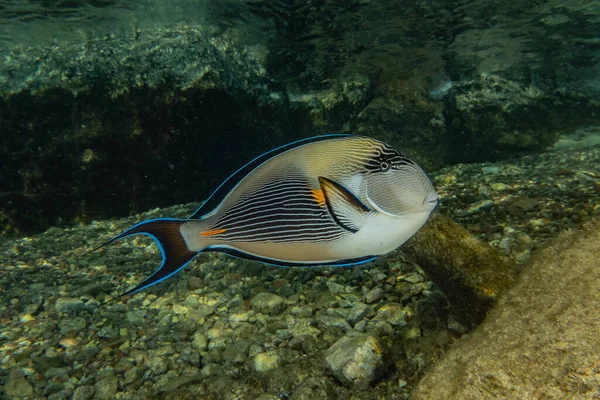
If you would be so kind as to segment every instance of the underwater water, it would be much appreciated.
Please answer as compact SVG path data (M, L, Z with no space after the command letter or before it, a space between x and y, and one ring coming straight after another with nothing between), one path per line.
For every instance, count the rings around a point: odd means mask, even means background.
M600 397L600 247L600 1L425 1L361 0L344 2L232 0L40 1L9 0L0 2L0 399L462 399L493 398L596 399ZM348 146L347 137L322 137L338 132L376 139L365 147ZM89 252L131 227L149 235L131 235ZM119 297L151 277L151 287ZM136 225L160 218L156 225ZM163 254L167 260L157 276Z

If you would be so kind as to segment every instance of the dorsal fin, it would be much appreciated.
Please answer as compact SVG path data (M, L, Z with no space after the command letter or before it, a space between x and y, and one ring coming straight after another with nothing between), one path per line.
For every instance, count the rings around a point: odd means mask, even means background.
M232 189L253 170L268 160L284 152L303 145L316 142L352 136L352 134L328 134L326 135L307 138L292 142L274 149L266 152L257 157L240 168L227 178L190 217L190 219L198 219L212 211L218 206Z

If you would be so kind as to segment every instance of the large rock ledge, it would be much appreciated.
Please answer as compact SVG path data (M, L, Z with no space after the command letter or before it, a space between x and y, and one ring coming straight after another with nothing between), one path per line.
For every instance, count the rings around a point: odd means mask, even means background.
M257 154L287 141L284 137L286 118L277 115L283 97L267 90L265 71L251 55L222 38L214 38L207 29L182 27L165 30L157 29L129 37L110 37L78 43L62 43L58 46L14 47L0 64L0 176L0 232L29 232L64 221L122 215L145 208L204 198L230 173ZM239 144L242 133L246 139Z
M600 224L596 223L579 233L563 234L555 245L540 252L538 258L521 276L518 284L503 294L484 322L471 334L464 336L424 378L412 394L412 399L470 399L495 398L596 399L600 390L600 318L598 312L600 308L600 263L597 257L600 252Z

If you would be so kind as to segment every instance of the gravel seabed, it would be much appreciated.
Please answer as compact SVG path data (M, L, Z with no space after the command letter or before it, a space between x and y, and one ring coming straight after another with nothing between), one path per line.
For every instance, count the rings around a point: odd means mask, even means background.
M202 254L179 274L148 290L96 308L102 302L138 283L158 266L161 258L153 241L143 236L125 239L84 257L86 251L141 220L159 217L187 217L199 204L188 204L150 211L126 218L64 228L52 228L39 235L0 242L0 382L3 398L58 399L307 399L312 398L405 399L425 368L439 358L450 343L465 332L443 296L409 257L399 251L370 264L349 268L276 268L212 253ZM600 147L563 147L558 150L496 163L456 165L431 174L441 197L439 210L522 265L530 255L563 230L572 229L600 215Z

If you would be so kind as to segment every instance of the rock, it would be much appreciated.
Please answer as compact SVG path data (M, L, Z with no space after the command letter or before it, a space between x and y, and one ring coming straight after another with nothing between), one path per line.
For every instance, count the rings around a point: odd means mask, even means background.
M80 317L70 318L61 319L59 323L59 330L62 335L68 334L75 335L80 331L86 327L86 322L84 318Z
M55 308L57 312L62 313L69 313L75 311L81 310L85 308L85 304L81 300L74 298L59 298L55 304Z
M333 294L345 293L346 292L346 288L342 285L335 282L329 281L327 281L326 284L328 288L330 293Z
M18 376L14 377L10 377L4 385L4 391L7 397L7 398L18 399L32 397L34 393L33 387L27 380L24 376Z
M488 310L501 292L512 285L517 274L517 268L489 244L479 240L451 219L440 214L434 214L426 225L404 246L404 250L417 261L428 277L440 287L454 308L455 314L463 324L469 327L476 326L485 316Z
M470 334L463 336L427 374L411 394L414 400L454 398L461 399L501 398L595 399L600 391L600 380L598 376L598 361L600 357L600 319L597 314L600 309L600 270L598 260L600 252L600 224L596 223L577 233L564 234L538 254L538 258L523 271L514 287L504 292L481 325Z
M241 365L247 360L249 348L251 343L246 340L239 340L234 343L226 347L223 353L223 359L226 363L230 364L234 364Z
M167 363L165 358L163 357L156 356L156 357L151 358L149 362L148 363L148 367L152 372L154 376L160 375L166 372L167 370Z
M349 323L353 325L365 318L369 318L375 315L375 313L372 307L363 303L355 303L349 311L346 318Z
M326 361L329 368L333 375L343 384L348 387L354 387L365 388L376 381L379 376L379 370L383 364L381 345L375 337L367 335L357 335L355 336L344 336L330 347L327 351Z
M128 385L129 385L139 380L143 374L142 373L142 372L138 367L133 367L124 373L124 383Z
M286 307L285 301L282 297L272 293L268 292L262 292L255 296L251 301L251 305L254 311L269 315L277 315L284 311Z
M206 351L207 349L208 344L208 340L205 335L199 332L198 332L193 335L193 339L192 344L195 349L199 351Z
M265 353L261 353L255 356L253 362L254 369L258 372L266 372L274 369L278 367L281 363L281 358L277 353L273 352L267 352Z
M485 175L498 175L500 171L499 167L495 166L485 166L481 168L482 173Z
M112 371L104 371L100 376L98 380L94 386L94 400L113 400L117 392L118 386L118 382L116 377Z
M137 326L142 325L146 322L145 318L147 314L147 311L143 309L139 309L141 310L128 311L125 315L127 322L128 322L133 325Z
M90 400L93 398L95 390L93 386L80 386L75 389L75 390L73 394L72 400Z
M347 331L351 329L351 327L347 321L339 315L327 312L319 311L316 316L316 320L320 328L332 327L340 329L344 331Z
M395 303L387 303L382 306L377 312L377 316L382 319L395 326L402 326L406 325L406 319L407 313L404 309L401 304Z
M376 287L371 290L365 294L365 302L369 304L378 301L382 298L383 294L383 290L379 287Z

